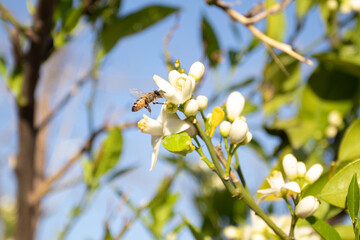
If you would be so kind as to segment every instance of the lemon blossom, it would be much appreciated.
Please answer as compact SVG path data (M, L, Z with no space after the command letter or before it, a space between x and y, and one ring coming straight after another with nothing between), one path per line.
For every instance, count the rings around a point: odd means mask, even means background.
M191 116L195 116L197 113L199 109L199 106L196 100L192 99L191 99L187 101L184 106L184 113L187 117Z
M276 170L272 172L270 176L266 179L270 186L270 188L265 189L261 189L257 191L260 194L262 194L260 200L262 200L269 196L269 197L272 196L276 198L280 198L286 195L300 193L300 186L295 182L294 181L285 183L284 179L281 172Z
M320 177L323 171L323 168L321 164L314 164L306 173L305 178L308 182L313 183Z
M224 137L225 137L229 136L231 125L232 124L228 121L223 121L220 125L220 134Z
M241 119L236 119L231 125L229 134L229 138L232 143L236 144L240 143L245 140L248 132L248 127L247 122Z
M151 166L150 170L153 170L157 162L160 145L164 136L167 136L173 134L182 132L191 128L191 123L180 119L176 114L168 113L164 110L164 106L163 106L159 115L157 119L153 119L144 114L143 117L145 117L138 122L138 127L141 132L146 133L151 135L151 142L153 149Z
M164 91L165 92L164 97L170 102L176 104L182 104L191 98L193 90L195 87L195 80L194 78L183 73L179 73L178 71L174 70L172 70L169 74L169 82L157 75L154 75L153 78L154 82L158 85L159 89Z
M196 102L197 101L199 107L199 111L200 109L201 111L206 109L208 104L208 98L206 96L200 95L196 98Z

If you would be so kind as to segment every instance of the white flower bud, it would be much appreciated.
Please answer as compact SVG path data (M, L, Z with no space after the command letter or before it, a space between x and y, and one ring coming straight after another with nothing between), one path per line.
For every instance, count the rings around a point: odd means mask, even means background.
M242 142L240 143L243 145L247 145L252 139L252 135L250 131L249 130L246 134L245 140Z
M306 172L306 164L305 166L304 162L297 162L297 171L298 177L303 178L305 176Z
M325 130L325 134L327 138L333 138L337 135L338 131L337 127L333 125L328 125Z
M235 120L231 125L230 131L229 134L229 138L232 143L236 144L240 143L245 140L247 132L248 132L248 126L246 122L242 120L238 119L240 120Z
M343 122L343 118L341 112L334 110L335 111L331 111L328 116L328 120L329 124L335 126L335 127L339 127L341 126Z
M197 81L203 76L205 69L204 64L198 61L194 63L193 63L190 68L188 75L191 76Z
M326 3L327 7L331 10L336 10L338 8L338 4L337 0L328 0Z
M208 98L205 96L201 95L197 97L196 100L198 104L199 108L200 111L201 109L201 111L206 109L208 104Z
M224 137L228 137L229 135L230 130L231 126L231 123L228 121L224 121L220 124L219 129L220 127L220 134Z
M282 163L283 167L283 169L287 177L291 180L295 179L296 178L298 174L297 165L297 161L296 157L292 154L286 154L283 159Z
M351 5L353 10L359 12L360 12L360 1L358 0L350 0L350 5Z
M298 217L302 218L306 218L310 216L315 213L319 206L319 200L312 196L308 196L300 200L300 201L295 208L295 213Z
M305 178L308 182L313 183L320 177L323 171L323 169L322 165L318 164L314 164L307 172L305 176Z
M223 233L226 238L233 239L239 239L241 236L241 230L238 228L234 226L228 226L224 228Z
M199 107L197 101L193 99L191 99L187 101L184 106L184 113L187 117L191 116L195 116L197 113L199 109Z
M236 91L235 91L231 93L228 98L226 104L227 117L229 121L233 122L237 117L239 117L244 107L245 101L244 97L243 96L240 92Z

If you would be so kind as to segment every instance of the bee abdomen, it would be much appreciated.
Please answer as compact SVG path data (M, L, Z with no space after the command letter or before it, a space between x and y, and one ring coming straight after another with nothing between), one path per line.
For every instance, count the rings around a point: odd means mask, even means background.
M138 98L140 99L136 100L132 107L132 112L134 112L138 111L144 107L145 106L145 102L143 98Z

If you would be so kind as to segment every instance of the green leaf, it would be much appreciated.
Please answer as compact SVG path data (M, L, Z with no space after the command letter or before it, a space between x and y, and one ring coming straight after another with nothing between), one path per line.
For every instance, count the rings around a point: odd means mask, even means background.
M185 132L181 132L181 133L174 134L164 137L162 141L163 146L169 151L173 153L179 154L183 156L191 152L195 149L195 147L192 143L191 137Z
M5 77L6 79L7 71L6 62L5 60L1 55L0 58L0 73L4 79Z
M238 50L229 50L228 55L230 62L232 68L236 67L238 64L242 59L242 52Z
M354 240L353 227L354 226L348 225L339 225L334 227L337 232L338 232L341 237L342 240Z
M282 41L284 35L285 25L285 19L284 14L282 11L281 13L269 15L267 18L267 36L279 41ZM273 0L266 0L266 7L267 9L278 3L277 1Z
M352 162L344 167L331 178L324 187L319 195L319 198L333 205L345 209L346 198L348 190L348 187L351 181L352 176L356 173L360 177L360 158L359 160Z
M297 15L299 18L303 18L305 16L315 3L315 1L313 0L296 0L296 11Z
M137 33L149 27L165 18L174 12L178 11L178 8L175 8L157 5L153 5L144 8L138 11L132 13L126 16L121 17L109 22L104 24L102 31L100 35L100 40L102 44L105 53L109 52L121 38Z
M218 41L215 33L210 23L206 18L207 17L203 16L202 21L202 40L205 54L210 63L210 65L214 68L216 68L217 64L219 63L221 59L219 42Z
M338 232L330 225L326 222L313 216L307 218L306 219L311 226L312 226L314 230L320 234L324 239L329 240L342 240Z
M116 165L120 157L121 151L122 153L123 141L122 136L120 128L116 127L114 127L110 132L107 138L103 143L95 160L93 168L93 173L95 178L97 179L104 175L106 173Z
M342 139L340 146L338 155L339 161L339 162L351 160L355 159L360 157L360 140L359 142L360 136L360 119L356 119L347 129L343 138Z
M355 173L352 178L348 189L348 192L346 200L347 204L347 208L349 212L350 217L353 223L355 222L358 217L359 213L359 186L357 180L357 174Z
M68 15L64 20L63 29L64 32L68 33L72 31L77 25L82 15L84 10L82 6L79 7L74 9L71 9L71 10Z
M110 182L117 179L119 177L129 172L134 170L137 167L129 167L127 168L121 169L111 174L107 180L109 182Z
M202 233L200 229L192 224L190 222L187 218L183 216L183 219L185 223L189 228L193 236L196 240L204 240L206 239L204 235Z

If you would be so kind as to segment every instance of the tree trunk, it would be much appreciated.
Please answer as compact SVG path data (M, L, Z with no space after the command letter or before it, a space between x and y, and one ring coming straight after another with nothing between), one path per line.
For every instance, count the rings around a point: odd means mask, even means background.
M39 77L39 73L41 64L46 58L51 40L52 17L55 8L56 0L39 0L33 20L33 30L29 51L23 59L24 79L22 87L21 98L18 109L19 117L19 123L18 160L16 169L18 189L17 200L18 207L17 220L15 239L20 240L30 240L34 239L36 228L40 215L40 203L35 203L31 204L29 201L29 196L41 180L43 175L43 171L44 163L42 157L37 157L43 154L36 154L36 143L38 135L34 122L36 106L35 96L35 92Z

